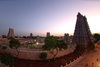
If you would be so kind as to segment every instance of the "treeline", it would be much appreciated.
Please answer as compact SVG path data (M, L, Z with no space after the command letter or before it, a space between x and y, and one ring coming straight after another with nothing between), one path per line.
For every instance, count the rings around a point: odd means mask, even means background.
M27 36L15 36L15 38L33 38L34 39L38 37L36 36L31 36L33 37ZM6 35L2 35L2 38L7 38L7 36ZM46 38L41 36L40 36L40 38Z
M94 35L93 33L94 43L97 43L100 39L100 34L99 33L95 33ZM15 36L15 38L33 38L33 39L38 37L36 36L31 36L33 37L27 36ZM2 38L7 38L7 36L6 35L2 35ZM41 37L40 35L40 38L44 38L46 37ZM56 37L59 39L60 37ZM61 37L61 38L62 38L63 37Z
M100 39L100 34L96 33L93 35L94 39L94 43L97 43Z

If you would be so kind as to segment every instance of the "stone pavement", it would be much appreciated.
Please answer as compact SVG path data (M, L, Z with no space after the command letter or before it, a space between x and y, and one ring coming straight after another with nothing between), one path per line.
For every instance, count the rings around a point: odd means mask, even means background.
M98 48L97 46L95 50L88 53L85 58L75 65L74 67L100 67L100 45Z

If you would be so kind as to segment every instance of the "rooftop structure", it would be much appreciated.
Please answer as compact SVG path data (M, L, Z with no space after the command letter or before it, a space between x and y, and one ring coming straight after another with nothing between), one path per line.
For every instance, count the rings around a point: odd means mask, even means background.
M67 43L69 40L69 34L66 34L65 32L64 37L64 41Z
M39 35L37 35L36 42L40 42L40 38Z
M11 28L10 27L8 33L7 38L14 37L14 30Z
M30 38L34 37L33 36L32 32L31 34L30 32Z
M80 44L85 46L86 48L86 46L89 41L90 39L91 41L91 34L90 29L88 25L87 18L79 13L78 12L77 18L76 25L73 38L72 43L75 44Z
M47 32L47 37L50 36L50 32Z

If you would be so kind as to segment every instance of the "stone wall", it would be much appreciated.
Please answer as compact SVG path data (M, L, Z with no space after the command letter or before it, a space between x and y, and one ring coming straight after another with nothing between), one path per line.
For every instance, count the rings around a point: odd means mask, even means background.
M49 59L53 58L53 55L49 53L51 52L45 51L35 51L23 49L24 50L19 49L18 52L19 50L19 54L18 58L25 59L36 60L40 60L39 57L40 53L45 52L47 53L47 59ZM69 48L65 50L59 51L56 57L60 57L68 54L73 52L75 48L70 48L69 46ZM2 53L6 51L6 52L11 54L15 57L17 56L14 54L17 54L17 51L14 49L10 49L7 45L7 49L5 50L2 49L2 47L0 47L0 53Z
M79 57L76 58L78 59L73 59L75 60L71 62L71 60L69 64L65 63L67 64L63 67L73 67L85 57L87 55L82 55Z

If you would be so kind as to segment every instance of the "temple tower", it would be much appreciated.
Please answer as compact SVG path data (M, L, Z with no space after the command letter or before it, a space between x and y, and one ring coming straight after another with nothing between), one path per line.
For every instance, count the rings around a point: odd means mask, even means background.
M47 32L47 37L50 36L50 32Z
M69 42L69 34L66 34L65 32L64 36L64 40L66 43Z
M32 32L31 34L30 32L30 38L34 37L33 36Z
M38 42L40 42L40 38L38 34L36 40Z
M84 46L85 47L86 47L89 41L90 39L91 41L91 33L88 25L87 18L79 13L78 12L76 23L74 34L72 41L73 44L79 44Z
M10 27L8 33L7 38L14 37L14 30L11 28Z

